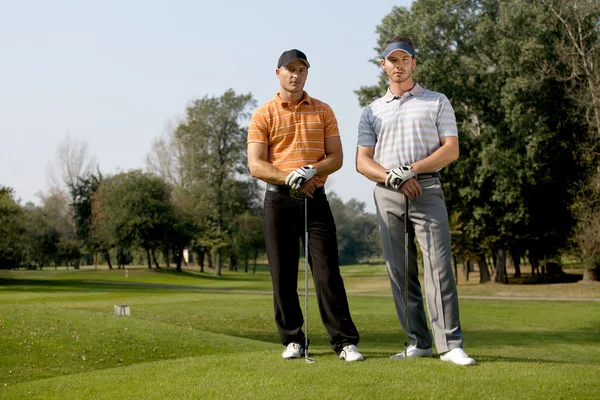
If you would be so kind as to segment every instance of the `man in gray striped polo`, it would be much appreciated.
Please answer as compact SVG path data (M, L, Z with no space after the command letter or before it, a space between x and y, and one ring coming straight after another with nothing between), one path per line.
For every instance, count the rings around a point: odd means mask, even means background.
M445 202L438 171L459 157L458 133L453 108L445 95L425 89L413 81L412 75L416 62L412 41L408 38L396 37L383 44L381 65L388 75L390 85L386 94L365 108L360 120L356 164L358 171L377 184L374 193L385 259L397 313L401 324L411 341L406 354L407 358L432 356L432 336L441 359L461 365L472 365L477 363L464 352L456 285L451 265L450 234ZM432 331L428 328L418 273L415 235L423 253L426 300ZM409 201L409 263L405 265L405 201ZM408 270L408 326L405 327L404 274ZM390 357L394 359L405 359L405 352Z

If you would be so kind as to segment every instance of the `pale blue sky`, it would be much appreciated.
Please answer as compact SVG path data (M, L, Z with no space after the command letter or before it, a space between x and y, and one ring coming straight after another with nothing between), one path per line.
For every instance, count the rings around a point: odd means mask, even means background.
M0 1L0 184L13 187L21 201L36 201L35 192L46 189L46 166L54 161L57 144L67 135L86 141L104 173L145 167L145 158L153 138L164 133L168 121L183 115L189 101L206 95L218 96L231 87L238 93L252 93L260 105L277 92L278 82L274 73L277 60L282 51L292 48L302 49L312 63L306 88L309 94L330 104L338 117L345 154L344 166L328 181L328 190L336 192L346 201L354 197L366 203L369 211L374 211L371 182L356 173L354 163L357 126L361 111L354 90L377 82L379 70L367 60L375 56L376 37L375 28L394 6L410 6L413 0L341 1L315 1L291 2L263 0L251 1L5 1Z

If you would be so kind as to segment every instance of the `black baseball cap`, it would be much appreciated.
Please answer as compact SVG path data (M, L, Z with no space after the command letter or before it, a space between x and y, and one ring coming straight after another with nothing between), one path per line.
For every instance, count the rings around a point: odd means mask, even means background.
M282 66L286 66L293 61L297 59L305 63L308 68L310 65L305 54L301 50L293 49L283 52L278 61L277 68L279 68Z

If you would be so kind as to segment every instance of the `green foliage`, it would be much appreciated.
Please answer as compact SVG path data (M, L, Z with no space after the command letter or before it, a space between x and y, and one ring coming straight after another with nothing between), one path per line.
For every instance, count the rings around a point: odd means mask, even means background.
M256 259L258 255L264 253L265 249L265 244L263 224L262 218L258 217L247 211L235 217L231 227L231 239L233 252L243 260L247 271L249 259Z
M99 191L97 215L102 215L96 220L100 236L113 247L128 249L137 246L147 249L156 247L166 236L171 216L171 189L161 178L135 170L127 173L122 173L105 180L98 190Z
M380 240L377 220L376 216L365 211L365 204L354 199L344 203L335 193L331 192L328 195L328 200L336 223L338 246L339 259L341 265L353 264L365 259L379 257L381 254Z
M18 267L21 263L24 251L23 245L24 227L22 219L23 212L19 204L14 200L13 193L13 189L4 186L0 186L0 269L6 269Z
M255 107L256 103L251 94L236 95L233 90L229 90L219 97L206 97L194 101L186 110L186 121L178 126L175 132L175 137L181 144L180 164L185 178L182 188L186 195L192 196L195 204L187 203L196 220L203 221L200 232L195 241L199 246L211 249L221 254L221 249L232 247L230 232L235 217L253 208L257 200L258 184L249 178L246 166L246 138L247 134L246 121L250 116L249 110ZM220 274L220 256L217 262L217 274Z
M31 205L24 208L24 217L23 221L24 229L24 246L28 257L29 263L41 269L53 262L57 263L66 256L63 245L64 241L55 225L44 209ZM70 261L73 257L72 252L68 254Z
M552 258L569 245L575 223L573 205L577 188L586 178L590 165L584 149L589 146L586 121L580 117L577 104L569 94L570 86L558 77L542 73L548 64L567 71L568 64L557 53L556 42L565 34L557 26L557 18L538 1L513 0L502 2L487 0L416 0L410 10L396 6L377 28L379 45L393 36L406 36L414 40L417 50L417 81L425 87L446 94L453 104L457 118L461 148L461 158L445 169L443 178L452 227L455 250L466 257L508 248L517 258L527 251L530 258L537 260ZM386 90L388 83L383 71L377 86L363 87L357 93L363 106Z
M92 209L93 197L102 182L103 178L99 171L97 175L91 174L78 178L70 187L70 192L72 200L71 206L73 211L76 228L76 234L78 239L91 251L98 251L103 249L102 243L97 240L92 231L93 215Z

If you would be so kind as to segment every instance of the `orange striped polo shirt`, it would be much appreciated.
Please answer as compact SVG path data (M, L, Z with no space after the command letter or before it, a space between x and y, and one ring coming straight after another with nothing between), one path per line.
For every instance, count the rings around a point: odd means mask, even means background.
M258 108L251 118L248 130L248 143L264 143L268 145L268 161L284 172L290 172L299 167L315 163L325 158L325 139L332 137L340 136L337 121L333 111L329 105L317 99L311 97L305 92L301 101L296 107L291 103L280 98L279 93L272 99ZM315 178L325 182L326 177L317 176Z

